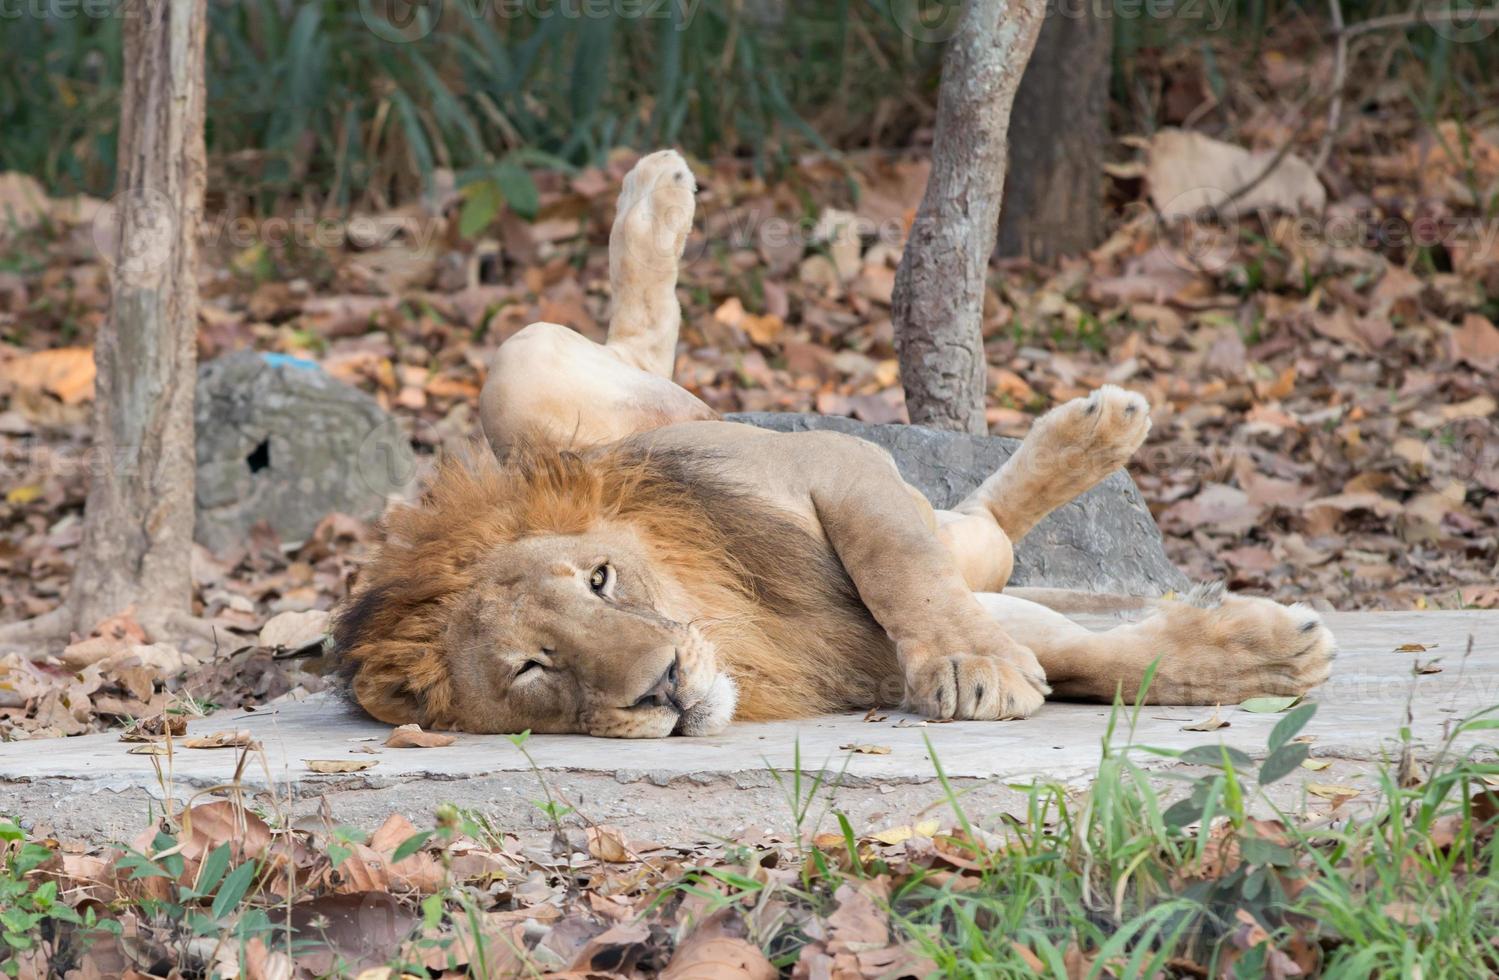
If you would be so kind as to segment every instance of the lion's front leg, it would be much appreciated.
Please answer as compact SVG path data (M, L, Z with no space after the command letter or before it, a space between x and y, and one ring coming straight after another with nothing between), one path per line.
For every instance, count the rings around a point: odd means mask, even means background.
M1010 637L981 607L935 533L930 516L900 478L889 458L867 443L831 433L807 433L792 437L800 440L816 517L868 609L894 642L905 683L906 703L913 710L939 718L993 719L1025 717L1037 711L1048 692L1045 675L1032 651Z

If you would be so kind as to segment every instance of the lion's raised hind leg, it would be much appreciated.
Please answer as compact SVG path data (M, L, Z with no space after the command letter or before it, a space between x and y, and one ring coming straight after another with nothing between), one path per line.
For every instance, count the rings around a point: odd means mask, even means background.
M1123 466L1143 443L1150 430L1149 406L1143 396L1109 384L1052 410L1036 421L1015 455L956 508L960 513L986 511L994 516L1011 540L1017 542L1049 513L1077 497Z
M1092 487L1126 463L1143 442L1150 429L1148 404L1142 396L1107 385L1084 398L1069 401L1038 419L1015 454L994 474L950 512L938 512L938 535L954 558L972 590L983 592L1003 590L1013 569L1013 546L1044 517Z
M610 274L614 305L606 345L626 363L667 379L672 378L681 316L676 294L679 264L694 217L696 182L684 159L675 150L662 150L643 157L625 178L610 238Z
M611 236L610 259L614 306L606 344L599 345L564 325L535 322L508 339L494 355L480 400L480 417L485 434L499 456L518 442L530 440L576 449L613 442L676 422L715 418L717 413L671 380L681 315L675 292L679 261L693 217L695 184L684 160L675 151L662 151L643 157L625 179Z
M1101 631L1089 630L1055 611L1010 595L980 594L979 601L1006 629L1013 639L1034 651L1056 696L1106 702L1120 694L1127 702L1135 700L1152 664L1160 661L1145 700L1158 704L1236 704L1256 695L1301 695L1327 680L1336 646L1332 635L1315 612L1300 605L1285 606L1264 598L1225 595L1219 587L1198 587L1182 600L1160 600L1147 618Z

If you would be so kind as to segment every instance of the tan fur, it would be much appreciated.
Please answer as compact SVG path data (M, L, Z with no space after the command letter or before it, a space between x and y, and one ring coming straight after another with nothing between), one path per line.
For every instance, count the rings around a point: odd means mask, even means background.
M1255 694L1302 693L1326 679L1335 643L1313 611L1205 591L1184 602L1151 602L1144 620L1093 633L1045 606L1086 608L1090 601L1048 593L1001 595L1013 567L1013 548L1036 523L1125 464L1149 431L1149 407L1141 396L1108 386L1043 415L1014 456L951 512L936 512L899 475L889 455L862 440L830 433L777 434L725 422L670 379L680 315L674 300L677 263L691 220L691 176L680 156L666 151L644 158L627 181L611 240L611 280L617 305L607 344L595 344L559 324L532 324L500 346L481 397L481 420L495 455L445 465L424 501L390 514L384 542L335 622L335 642L359 703L380 719L486 732L530 730L635 737L712 733L735 719L791 718L896 703L938 718L1025 718L1051 693L1094 699L1135 696L1149 675L1156 703L1233 703Z
M397 509L387 518L385 538L335 625L335 641L360 704L381 720L473 729L467 718L455 716L448 629L455 608L475 585L475 571L497 544L539 535L571 535L628 525L646 542L653 559L651 587L676 621L695 625L712 647L718 665L740 685L737 718L753 720L807 716L900 699L901 688L892 646L858 601L858 596L827 548L789 521L713 480L706 460L627 444L583 455L537 446L514 449L503 465L482 456L445 465L422 503ZM628 657L636 652L614 648L601 636L599 657ZM514 570L522 582L545 571L539 566Z

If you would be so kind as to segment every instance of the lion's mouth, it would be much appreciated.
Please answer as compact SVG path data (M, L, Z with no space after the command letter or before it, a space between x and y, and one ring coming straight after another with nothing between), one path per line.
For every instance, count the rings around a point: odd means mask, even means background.
M682 709L671 734L687 736L703 736L716 734L724 730L732 719L737 702L737 686L731 677L723 673L717 673L704 695Z

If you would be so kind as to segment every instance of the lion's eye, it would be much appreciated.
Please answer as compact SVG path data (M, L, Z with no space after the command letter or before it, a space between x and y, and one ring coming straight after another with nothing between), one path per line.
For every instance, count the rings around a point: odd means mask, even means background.
M594 593L602 596L607 594L613 583L614 573L613 567L606 563L594 569L589 578L589 585Z

